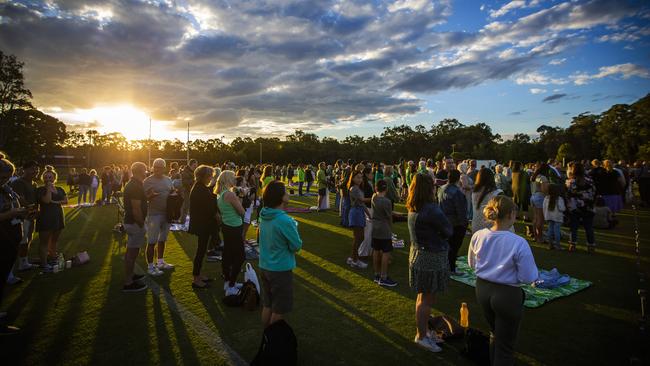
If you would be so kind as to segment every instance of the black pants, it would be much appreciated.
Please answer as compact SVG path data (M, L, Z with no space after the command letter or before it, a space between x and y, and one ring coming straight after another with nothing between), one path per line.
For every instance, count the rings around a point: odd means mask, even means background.
M299 190L299 196L302 196L303 195L302 190L304 182L298 182Z
M193 263L193 275L196 276L200 275L203 262L207 249L209 243L212 237L211 233L202 233L197 236L198 240L198 244Z
M452 236L448 240L449 246L448 255L449 265L450 271L454 272L456 269L456 261L460 247L461 247L464 239L467 228L467 226L454 226Z
M244 245L242 236L243 226L233 227L226 225L222 225L221 229L223 234L224 247L222 257L222 271L225 281L229 283L230 286L234 286L238 275L245 260L245 256Z
M491 329L490 346L490 354L491 364L500 366L505 365L514 365L514 348L523 312L524 293L522 288L490 282L477 277L476 286L476 292L477 300Z
M2 304L2 300L7 278L12 268L17 257L18 251L18 243L4 242L0 240L0 304Z

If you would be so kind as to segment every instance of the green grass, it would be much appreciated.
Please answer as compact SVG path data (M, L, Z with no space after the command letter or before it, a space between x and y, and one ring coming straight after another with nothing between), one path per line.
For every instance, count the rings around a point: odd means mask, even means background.
M222 282L218 279L209 291L194 291L190 288L192 260L196 246L196 238L185 233L170 233L166 254L167 261L176 265L175 271L153 280L175 298L175 303L152 292L122 294L124 238L111 232L116 220L116 207L98 207L86 209L66 209L67 226L60 241L60 249L68 256L84 249L90 253L91 263L59 274L41 275L34 271L19 274L26 282L10 288L3 306L23 332L18 338L0 340L0 351L22 364L94 364L169 364L221 364L226 361L205 334L197 331L196 323L188 320L188 314L173 310L177 303L210 330L218 335L248 362L258 349L262 330L258 313L225 307L221 302ZM414 294L408 287L407 248L395 250L390 271L399 286L393 289L380 288L372 282L372 270L352 270L344 263L351 246L351 232L338 225L339 219L335 211L293 215L298 221L305 248L299 255L295 278L294 311L287 317L299 340L299 360L302 365L381 365L470 364L461 354L462 342L448 343L440 354L427 353L414 346ZM562 298L536 309L526 309L517 346L519 362L525 364L574 365L623 364L637 351L636 324L639 314L638 279L634 257L632 213L628 209L620 215L621 225L616 230L598 233L599 254L586 255L583 245L578 253L555 252L533 244L533 251L538 265L543 268L557 267L561 271L594 283L591 288L566 298ZM473 288L451 280L448 292L438 297L434 311L457 317L461 301L469 304L471 326L486 330L487 326L476 303ZM642 264L646 273L650 260L650 239L642 234ZM220 277L220 263L205 263L204 272L212 277ZM644 233L650 223L650 211L640 211L639 216L641 229ZM315 205L315 197L293 198L292 205ZM407 238L406 223L396 223L394 230L400 238ZM146 267L143 256L138 259L139 267ZM468 250L466 242L460 254Z

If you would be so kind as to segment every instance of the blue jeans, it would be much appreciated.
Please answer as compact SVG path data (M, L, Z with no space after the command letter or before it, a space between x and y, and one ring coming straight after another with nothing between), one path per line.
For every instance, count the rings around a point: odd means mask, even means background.
M570 229L571 227L570 243L576 244L578 237L578 228L581 223L585 230L587 239L587 244L591 246L591 245L595 245L594 233L593 224L593 212L586 212L575 210L570 212L569 216L570 218Z
M90 187L87 185L79 185L78 200L78 204L85 203L87 199L88 194Z
M552 245L556 247L560 245L561 235L561 230L560 232L561 224L562 223L558 222L549 220L547 221L548 227L547 234L549 241Z

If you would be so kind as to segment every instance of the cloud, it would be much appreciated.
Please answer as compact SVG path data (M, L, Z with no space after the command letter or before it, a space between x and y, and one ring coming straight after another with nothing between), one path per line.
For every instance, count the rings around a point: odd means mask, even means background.
M548 103L552 103L557 101L563 98L567 97L567 94L561 93L559 94L553 94L544 98L542 101L543 102Z
M529 90L531 94L539 94L546 93L547 91L546 89L536 88L531 88Z
M528 110L523 110L519 111L515 111L508 114L510 115L515 116L521 115L527 111Z
M496 10L491 10L489 13L491 18L497 18L505 15L509 12L516 9L520 8L524 8L526 6L526 2L522 0L514 0L504 5L500 8Z
M555 78L549 77L537 72L531 72L516 76L515 83L519 85L535 84L540 85L547 85L551 84L558 85L566 84L568 82L564 79L560 78Z
M565 63L566 62L566 58L560 58L558 59L551 59L553 60L549 61L549 65L560 65Z
M579 73L572 75L571 78L576 85L583 85L588 84L591 80L600 79L610 76L617 76L623 79L628 79L632 77L638 77L647 79L650 78L650 71L646 68L642 66L629 63L615 65L602 67L599 68L599 72L595 74Z

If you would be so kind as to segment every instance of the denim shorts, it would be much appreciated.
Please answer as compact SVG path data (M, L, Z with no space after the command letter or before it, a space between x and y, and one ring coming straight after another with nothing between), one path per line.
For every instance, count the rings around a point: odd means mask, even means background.
M541 192L537 192L531 196L530 201L531 205L535 208L539 208L539 209L543 208L543 204L545 196Z

